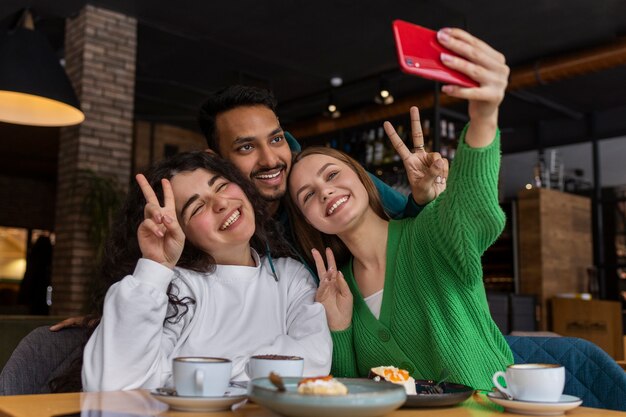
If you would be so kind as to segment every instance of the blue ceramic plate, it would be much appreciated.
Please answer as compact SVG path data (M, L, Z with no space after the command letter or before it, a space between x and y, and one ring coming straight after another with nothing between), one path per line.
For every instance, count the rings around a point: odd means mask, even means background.
M297 384L300 378L294 378L284 377L283 381L287 391L282 393L277 391L268 378L253 379L248 386L248 395L251 400L277 413L290 417L375 417L384 415L402 406L406 399L406 393L402 386L384 382L377 382L367 379L336 378L348 388L349 394L340 396L302 395L297 392Z
M416 387L417 395L407 395L407 399L404 407L444 407L456 405L470 397L475 390L471 387L460 384L444 382L439 385L443 389L443 393L433 394L427 393L427 386L435 386L435 382L430 380L416 380Z

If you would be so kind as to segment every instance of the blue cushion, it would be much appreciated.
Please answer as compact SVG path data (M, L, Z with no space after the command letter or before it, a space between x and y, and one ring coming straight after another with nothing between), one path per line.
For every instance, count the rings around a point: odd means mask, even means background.
M566 380L564 394L576 396L583 400L583 405L587 407L603 408L626 411L626 372L604 351L594 344L584 339L567 337L532 337L504 336L513 351L515 363L557 363L563 365L566 371Z

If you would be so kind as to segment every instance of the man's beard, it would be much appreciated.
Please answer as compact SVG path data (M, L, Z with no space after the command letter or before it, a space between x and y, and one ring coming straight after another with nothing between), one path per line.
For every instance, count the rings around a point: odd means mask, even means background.
M286 192L281 192L283 193L278 192L278 193L271 195L269 195L261 194L262 199L269 203L281 200L286 194Z
M273 171L280 170L285 179L287 175L286 172L287 164L280 164L270 168L268 168L255 171L250 174L250 177L253 182L258 181L263 181L262 179L256 178L257 175L261 175ZM273 193L269 194L258 188L257 190L263 199L268 202L274 202L282 199L286 195L286 190L277 190Z

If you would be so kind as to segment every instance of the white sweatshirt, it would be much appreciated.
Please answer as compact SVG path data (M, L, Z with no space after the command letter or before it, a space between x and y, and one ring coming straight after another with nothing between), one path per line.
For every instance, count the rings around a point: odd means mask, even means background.
M299 355L304 358L304 376L326 375L331 368L332 344L323 306L314 301L316 286L311 275L301 263L289 258L272 259L279 279L278 283L273 277L267 257L261 258L253 251L256 267L218 265L214 273L199 273L180 268L170 269L148 259L139 259L133 274L110 286L105 299L103 317L85 347L82 379L84 391L129 390L139 388L151 389L171 385L172 359L179 356L205 356L230 358L233 362L232 380L248 380L244 367L250 356L261 354ZM172 312L166 293L170 281L178 287L178 298L190 297L196 300L177 323L163 321Z

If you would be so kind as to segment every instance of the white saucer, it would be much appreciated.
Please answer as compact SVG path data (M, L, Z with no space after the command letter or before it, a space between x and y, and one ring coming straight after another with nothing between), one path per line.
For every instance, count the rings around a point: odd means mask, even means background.
M169 405L171 409L182 411L205 412L229 410L232 405L242 401L247 398L247 390L242 388L230 387L226 393L222 396L216 397L191 397L179 396L175 394L169 394L162 390L155 390L150 393L154 398Z
M548 416L561 415L566 411L576 408L582 404L582 400L578 397L562 394L558 402L537 402L517 400L510 400L503 398L501 394L496 392L488 392L487 397L493 402L504 407L506 411L519 414L533 415Z

